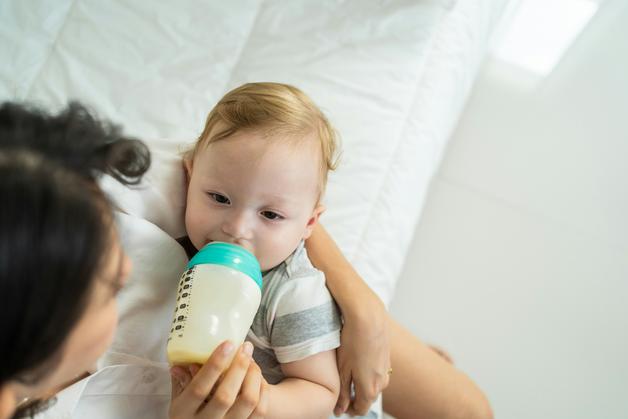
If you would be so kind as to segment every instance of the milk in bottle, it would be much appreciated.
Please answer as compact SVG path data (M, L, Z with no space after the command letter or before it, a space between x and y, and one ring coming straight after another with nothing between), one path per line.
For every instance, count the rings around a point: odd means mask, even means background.
M242 247L224 242L212 242L201 249L190 261L180 279L174 317L167 346L167 356L171 364L204 363L219 344L229 339L236 346L243 342L252 323L260 302L262 281L259 263L252 254Z

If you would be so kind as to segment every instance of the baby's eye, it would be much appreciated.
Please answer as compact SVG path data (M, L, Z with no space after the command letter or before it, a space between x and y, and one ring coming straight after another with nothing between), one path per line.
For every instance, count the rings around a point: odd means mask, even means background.
M264 217L269 220L274 220L272 221L284 219L284 217L280 215L275 212L271 211L262 211L261 214Z
M213 193L211 192L207 194L216 202L220 204L230 204L230 202L228 198L223 195L217 193Z

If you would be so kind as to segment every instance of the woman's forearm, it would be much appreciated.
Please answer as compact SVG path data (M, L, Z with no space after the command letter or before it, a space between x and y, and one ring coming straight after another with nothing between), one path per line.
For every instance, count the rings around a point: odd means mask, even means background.
M323 227L318 224L305 244L310 259L315 267L325 273L327 286L345 316L359 308L361 304L355 304L356 301L360 301L364 295L368 295L370 300L375 300L381 303L379 299L357 273L344 256L336 244Z
M310 239L306 241L308 253L314 266L324 272L327 286L340 308L344 320L340 347L337 352L337 356L341 385L339 398L335 410L337 415L346 411L355 415L366 415L371 404L389 381L386 372L390 366L388 316L385 306L379 298L366 284L345 258L340 250L324 229L319 225L314 231Z

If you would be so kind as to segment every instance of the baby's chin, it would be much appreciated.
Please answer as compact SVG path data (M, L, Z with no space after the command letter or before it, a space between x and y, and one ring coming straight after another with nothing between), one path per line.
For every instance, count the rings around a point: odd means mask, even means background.
M281 258L276 258L272 260L270 260L266 258L260 258L256 255L255 255L259 262L262 273L265 273L277 267L278 266L289 257L291 253Z
M262 274L266 274L269 271L273 269L279 265L279 263L272 265L274 264L268 264L268 265L260 263L260 267Z

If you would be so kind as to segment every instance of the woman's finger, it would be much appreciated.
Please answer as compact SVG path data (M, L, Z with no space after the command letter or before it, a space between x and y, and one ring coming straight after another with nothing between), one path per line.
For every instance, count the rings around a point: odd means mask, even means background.
M269 385L263 377L260 389L259 400L255 410L250 416L249 419L265 419L268 411L269 395Z
M194 376L178 395L173 394L170 409L170 416L183 417L191 417L204 405L205 401L221 374L228 366L230 356L234 350L234 345L227 341L218 346L204 365L196 372ZM193 367L192 371L196 370Z
M355 391L354 397L347 411L350 415L357 416L363 416L367 414L370 407L380 393L380 377L376 377L375 380L371 380L367 383L362 381L354 381Z
M352 401L347 411L349 414L362 416L367 414L370 407L379 395L384 384L387 377L387 370L384 372L376 372L372 371L370 375L358 377L354 377L354 387L355 393Z
M239 352L234 358L225 374L221 382L216 388L204 407L202 408L200 417L205 418L222 418L235 402L238 395L252 359L253 345L249 342L245 342L241 347Z
M338 359L340 382L340 390L339 395L334 412L335 416L339 416L348 410L348 408L351 401L351 389L352 377L350 369L343 368L343 364L340 359L340 352L338 352ZM342 350L339 347L338 351Z
M191 377L193 377L197 374L201 367L201 365L197 364L192 364L188 366L189 374L190 372Z
M235 402L228 412L226 418L249 418L255 410L258 404L260 396L260 390L263 380L260 369L255 362L251 362L242 384L239 395L237 397Z
M352 416L364 416L368 414L369 409L373 402L374 402L375 398L368 398L364 395L360 396L357 396L353 401L349 407L347 413Z

